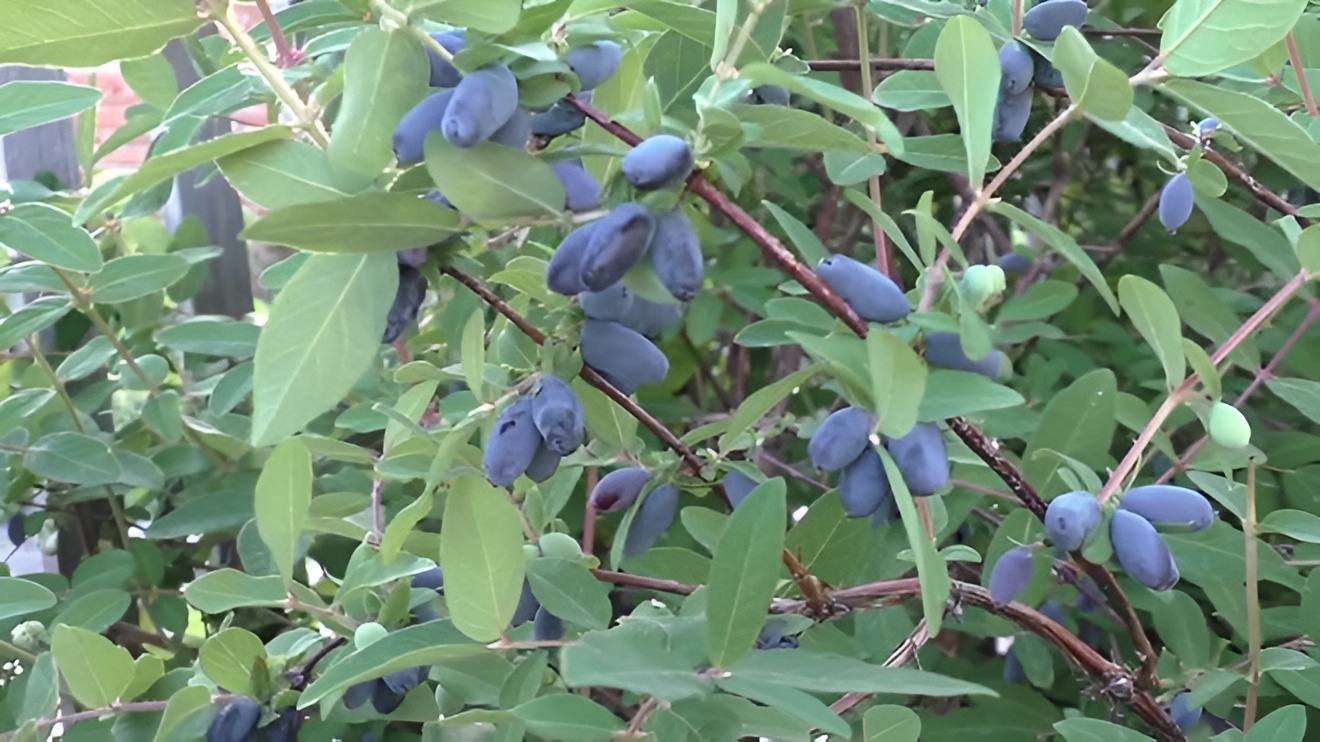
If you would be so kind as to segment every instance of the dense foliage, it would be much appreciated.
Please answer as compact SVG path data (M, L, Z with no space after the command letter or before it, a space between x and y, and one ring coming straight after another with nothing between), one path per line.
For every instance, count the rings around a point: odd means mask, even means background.
M1320 64L1320 17L1302 0L1180 0L1170 3L994 0L302 0L245 30L227 0L0 0L0 63L83 68L115 61L142 101L108 142L94 144L97 90L55 81L0 85L0 135L77 115L82 183L0 183L0 290L13 300L0 323L0 439L10 540L56 557L54 570L0 577L0 739L545 740L1001 740L1302 739L1320 704L1320 463L1320 347L1311 279L1320 268L1320 113L1307 78ZM226 180L245 200L247 241L293 248L259 277L271 301L241 320L188 311L219 250L194 220L167 231L160 216L178 174ZM105 154L147 132L154 140L147 162L128 174L103 168ZM257 105L269 124L203 140L202 125ZM202 78L183 90L161 47L180 38Z

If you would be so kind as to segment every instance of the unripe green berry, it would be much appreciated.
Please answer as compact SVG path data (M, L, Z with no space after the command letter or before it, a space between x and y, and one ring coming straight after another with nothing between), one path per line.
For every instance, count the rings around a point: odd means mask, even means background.
M547 557L558 557L576 560L580 558L583 552L577 541L567 534L553 532L542 535L539 541L541 552Z
M1222 402L1216 402L1209 413L1207 429L1209 436L1215 443L1225 447L1238 449L1246 447L1250 443L1251 431L1249 423L1239 410L1232 406Z
M524 544L522 548L525 561L537 558L541 556L541 550L537 545L531 544Z
M961 280L962 291L971 305L979 309L983 309L995 304L1006 287L1006 279L1002 268L996 265L972 265L967 268Z
M355 648L360 649L364 648L378 641L388 635L388 630L380 624L375 622L368 622L361 625L355 630L354 639L354 644Z

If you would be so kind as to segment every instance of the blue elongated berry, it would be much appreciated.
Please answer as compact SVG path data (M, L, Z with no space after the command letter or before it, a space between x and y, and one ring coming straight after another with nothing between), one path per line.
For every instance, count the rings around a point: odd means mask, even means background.
M1200 121L1196 126L1196 133L1199 138L1205 138L1210 136L1220 128L1221 124L1219 120L1213 117L1209 117Z
M559 456L567 456L581 446L584 434L584 410L580 400L567 383L553 376L545 376L541 380L533 400L533 420L547 447Z
M1064 28L1069 26L1080 27L1086 20L1088 8L1084 0L1052 0L1036 5L1025 13L1022 20L1024 30L1034 38L1044 41L1055 41Z
M1011 252L999 258L995 263L1006 273L1025 273L1032 267L1033 263L1032 259L1026 256L1016 252Z
M547 110L533 115L530 122L532 133L538 136L551 138L568 133L584 126L586 119L586 115L566 100L560 100ZM577 97L586 102L590 102L591 93L587 92Z
M528 581L524 578L519 600L511 621L511 627L517 627L534 619L540 607L539 603L534 594Z
M839 495L844 511L849 517L858 518L873 514L891 494L890 485L880 456L868 442L859 456L844 468L839 485Z
M874 418L866 410L856 407L845 407L830 414L815 431L808 445L808 453L814 466L826 471L839 471L858 458L869 444Z
M553 476L561 460L561 456L552 450L542 441L524 473L530 480L536 483L541 483Z
M413 575L410 581L410 586L414 588L438 590L442 589L444 582L442 569L436 567L417 574Z
M1152 525L1141 516L1120 508L1113 513L1110 525L1110 538L1116 558L1126 573L1134 579L1152 590L1161 591L1173 587L1179 579L1179 571L1166 544Z
M668 529L673 522L677 513L680 493L679 488L672 484L665 484L657 487L648 493L634 516L627 533L623 552L626 557L636 556L650 549Z
M625 156L621 166L625 179L638 190L654 190L677 185L685 180L691 172L695 164L690 145L684 140L673 135L659 134L642 141Z
M1001 556L992 569L988 586L992 599L1000 603L1007 603L1016 599L1027 587L1031 579L1033 566L1032 559L1032 548L1028 546L1017 546Z
M568 66L579 77L583 91L594 89L611 77L622 63L622 49L616 42L604 40L570 50L565 59Z
M1161 223L1171 234L1176 232L1189 218L1194 206L1194 190L1189 178L1185 172L1180 172L1170 178L1162 188L1159 200L1159 215Z
M651 477L647 470L637 467L629 467L613 471L601 478L591 493L589 502L599 512L608 512L626 509L634 503Z
M541 436L533 420L533 399L524 397L514 402L497 418L494 429L486 443L483 463L487 479L496 486L508 487L528 468L541 442Z
M634 392L641 386L661 383L669 373L669 362L663 352L641 334L619 323L596 320L588 320L584 323L581 338L581 351L583 359L587 364L606 375L612 384L628 395Z
M561 619L542 607L537 612L534 620L533 639L537 641L556 641L562 639L565 633L565 628Z
M1001 48L998 55L1001 68L1001 91L1011 94L1019 94L1027 90L1032 82L1034 71L1034 65L1030 51L1021 44L1012 40Z
M993 118L992 131L992 142L1015 142L1020 140L1029 120L1034 96L1033 91L1029 89L1016 94L1000 92Z
M929 364L948 369L980 374L995 381L1001 379L1005 356L1001 351L993 350L983 358L976 360L971 359L962 348L960 334L952 332L931 332L926 336L925 357Z
M509 68L501 63L492 63L476 70L464 77L455 88L441 124L442 133L451 144L465 149L487 140L514 115L518 107L518 91L517 80Z
M753 105L774 105L786 107L790 105L791 94L788 89L777 85L768 84L754 87L748 94L748 102Z
M417 269L404 264L398 264L398 282L395 298L387 314L386 327L382 335L382 343L392 343L400 337L406 329L415 322L425 299L427 284L425 276Z
M600 222L596 221L581 226L568 234L561 242L549 263L547 271L547 285L552 291L568 296L573 296L589 290L582 278L583 270L593 234Z
M681 207L657 217L649 251L651 264L660 280L670 294L680 301L690 301L696 296L704 277L704 259L699 240L686 214Z
M1033 80L1036 85L1043 87L1056 89L1065 87L1062 74L1049 60L1038 54L1033 54Z
M871 266L844 255L834 255L819 261L816 271L823 281L833 290L860 316L869 322L890 323L903 318L911 312L911 307L904 293L890 278Z
M1169 716L1177 726L1185 733L1200 721L1202 713L1202 708L1190 706L1190 692L1184 691L1174 697L1168 709Z
M1214 510L1207 498L1199 492L1174 485L1157 484L1135 487L1124 494L1119 503L1119 508L1139 515L1158 528L1183 531L1200 531L1211 526L1215 517Z
M261 713L261 706L250 698L240 697L229 704L214 717L207 730L206 737L207 742L237 742L246 738L255 729Z
M515 149L522 150L526 149L531 133L531 113L519 106L507 121L490 135L489 141Z
M736 509L741 502L754 490L758 483L749 477L736 470L731 470L725 476L722 483L727 497L732 508Z
M430 86L440 88L452 88L458 85L462 79L462 73L438 53L428 48L428 54L430 65ZM465 48L465 30L459 30L432 34L432 36L441 46L452 54L456 54Z
M948 484L950 477L950 465L945 441L938 427L931 423L922 423L917 425L905 436L887 441L886 445L896 464L911 494L918 497L933 495Z
M582 282L592 291L599 291L620 280L645 255L655 229L655 220L650 211L640 204L633 202L628 202L615 207L607 216L597 221L584 257L582 271Z
M575 212L588 211L596 208L600 205L601 193L601 186L579 161L561 161L551 163L551 168L566 190L566 209Z
M1027 683L1028 679L1023 666L1015 651L1011 647L1005 655L1005 664L1003 672L1003 678L1006 683L1021 685Z
M393 135L393 150L399 163L406 165L421 162L424 158L424 145L427 135L432 131L441 130L444 118L455 92L451 90L445 90L431 95L421 101L402 118Z
M1089 493L1077 491L1058 496L1049 503L1044 522L1046 532L1054 545L1067 551L1075 551L1085 547L1094 537L1102 524L1103 516L1098 501Z

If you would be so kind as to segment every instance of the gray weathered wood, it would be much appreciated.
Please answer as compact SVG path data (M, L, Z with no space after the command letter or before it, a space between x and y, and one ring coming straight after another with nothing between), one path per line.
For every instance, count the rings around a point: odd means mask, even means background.
M49 171L67 187L76 188L82 183L77 162L74 118L69 118L14 132L0 138L0 166L0 180L30 180L41 171ZM63 81L67 78L62 70L11 65L0 66L0 84L18 80Z
M222 248L223 254L212 262L209 276L202 288L192 299L194 308L198 314L216 314L240 317L253 310L252 279L246 243L237 236L243 227L242 205L236 193L225 179L215 174L213 169L198 168L176 177L173 194L166 208L166 224L172 232L188 215L196 215L204 222L211 243ZM181 90L200 79L200 74L180 41L174 40L165 48L165 55L174 66ZM230 132L230 125L227 120L212 118L202 129L197 141L204 141ZM205 183L199 182L206 171L213 175Z

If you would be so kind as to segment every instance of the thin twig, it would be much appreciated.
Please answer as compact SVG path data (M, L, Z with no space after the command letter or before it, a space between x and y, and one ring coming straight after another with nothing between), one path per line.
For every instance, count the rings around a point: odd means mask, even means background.
M1255 721L1261 678L1261 612L1258 588L1257 522L1256 515L1256 465L1253 459L1248 466L1246 514L1243 519L1246 592L1250 668L1248 675L1248 686L1242 730L1244 734L1249 732Z
M900 71L907 70L930 71L934 69L933 59L870 58L869 62L870 69L878 71ZM855 72L860 70L862 65L861 60L851 59L816 59L818 60L806 60L810 70L818 72Z
M1302 227L1308 226L1312 221L1299 215L1296 207L1264 186L1242 168L1214 150L1206 149L1203 153L1203 158L1218 167L1226 176L1242 185L1259 201L1266 206L1282 214L1295 217ZM1199 144L1196 138L1166 124L1160 125L1173 143L1181 148L1190 150Z
M1145 449L1168 416L1186 399L1200 379L1194 370L1170 394L1157 410L1100 491L1098 498L1102 503L1114 495L1135 468ZM1246 339L1252 336L1308 282L1309 276L1305 270L1290 279L1228 338L1211 356L1211 361L1217 366Z
M290 47L286 36L278 19L272 11L267 0L254 0L270 32L277 54L277 60L280 67L285 68L291 67L301 61L301 54Z
M1312 300L1307 314L1263 369L1257 369L1253 379L1232 404L1239 409L1263 383L1273 378L1275 370L1313 323L1320 318L1320 300ZM1167 482L1174 476L1187 468L1190 462L1208 442L1208 436L1202 436L1166 471L1158 477L1157 483Z
M330 653L347 642L346 637L338 637L326 643L314 654L308 659L306 663L292 673L291 687L295 690L303 690L309 682L313 671L318 664Z
M1293 31L1289 31L1285 39L1291 65L1298 79L1299 88L1307 111L1314 118L1320 118L1320 110L1312 93Z

